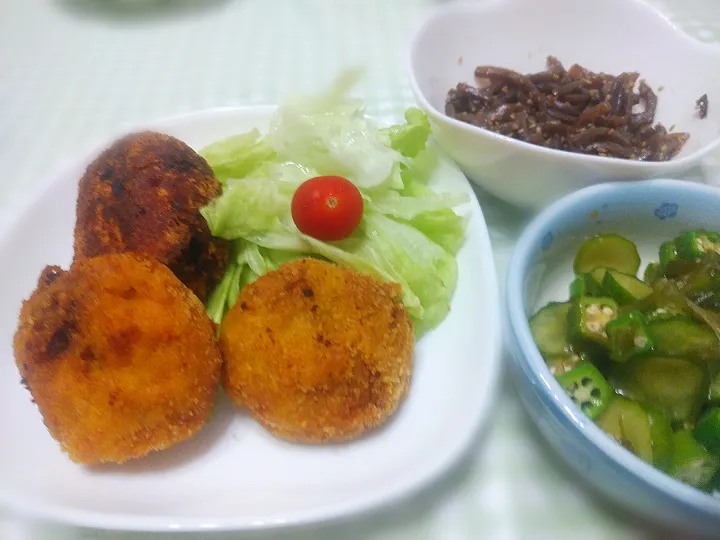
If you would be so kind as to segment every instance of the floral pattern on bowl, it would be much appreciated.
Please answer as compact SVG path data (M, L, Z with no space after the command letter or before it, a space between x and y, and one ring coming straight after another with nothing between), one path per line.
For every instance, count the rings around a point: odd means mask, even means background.
M678 210L678 204L671 202L663 202L659 207L654 210L654 213L657 218L661 220L671 219L677 216Z

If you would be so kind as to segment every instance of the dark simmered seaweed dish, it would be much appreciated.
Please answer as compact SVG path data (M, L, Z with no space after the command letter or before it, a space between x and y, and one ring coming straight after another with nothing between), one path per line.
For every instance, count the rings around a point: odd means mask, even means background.
M576 63L567 70L557 58L548 56L546 71L525 75L505 68L492 66L479 66L474 70L478 88L462 82L448 92L445 111L448 116L473 125L532 144L554 149L586 154L643 161L669 161L681 151L689 137L688 133L671 133L662 124L654 122L658 98L656 94L637 72L625 72L617 76L592 72Z

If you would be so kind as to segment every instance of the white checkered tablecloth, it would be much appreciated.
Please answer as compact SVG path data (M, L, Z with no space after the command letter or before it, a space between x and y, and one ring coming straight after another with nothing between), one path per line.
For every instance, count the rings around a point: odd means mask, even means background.
M57 163L122 126L212 106L274 103L291 90L308 89L324 84L338 70L353 63L368 67L362 91L372 115L396 114L412 102L404 68L404 54L412 28L436 0L166 0L166 10L144 10L142 0L6 0L0 14L0 228L8 224ZM551 455L520 406L513 389L506 383L490 427L474 454L436 486L401 505L350 523L262 537L271 539L328 540L347 538L362 540L499 539L576 540L648 538L647 529L595 497ZM720 4L713 0L666 0L654 1L677 25L704 42L720 42ZM491 231L500 275L504 275L508 255L526 216L484 197L481 201ZM7 517L0 521L0 540L128 539L153 537L76 531L20 524ZM227 540L238 536L226 535L208 537Z

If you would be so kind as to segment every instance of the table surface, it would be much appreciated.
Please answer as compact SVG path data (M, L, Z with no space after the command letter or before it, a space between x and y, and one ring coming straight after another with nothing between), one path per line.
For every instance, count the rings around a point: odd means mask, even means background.
M343 67L353 64L367 67L367 74L361 89L371 115L399 114L412 100L403 62L410 33L426 11L440 1L426 0L175 0L152 2L136 0L27 0L4 3L0 23L0 171L0 228L12 221L46 176L64 159L124 126L189 111L216 106L276 103L291 91L318 88ZM659 537L641 523L602 502L552 456L524 412L511 385L506 381L491 424L469 456L438 483L399 505L347 523L261 536L273 539L325 539L404 540L485 538L500 539L621 539ZM652 1L680 27L702 41L720 43L720 4L712 0ZM501 283L513 243L528 216L484 195L479 196L491 233ZM44 527L0 515L0 537L4 540L123 539L152 537ZM234 535L207 535L214 539L239 537Z

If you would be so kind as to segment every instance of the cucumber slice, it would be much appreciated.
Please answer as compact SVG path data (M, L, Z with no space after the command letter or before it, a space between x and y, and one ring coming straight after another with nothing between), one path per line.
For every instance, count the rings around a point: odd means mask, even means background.
M657 410L622 396L614 397L597 421L599 427L624 447L648 463L665 471L669 467L672 454L672 431L669 421Z
M614 270L608 270L604 275L602 287L604 291L620 305L626 305L644 299L653 293L652 287L631 275Z
M598 267L588 273L591 276L594 286L597 287L598 293L598 296L602 290L602 286L604 279L604 277L608 269L604 267Z
M618 443L632 451L624 441L624 437L621 424L621 420L623 412L628 406L629 403L636 403L620 395L616 395L612 399L603 413L596 419L596 424L606 433L614 439Z
M710 454L703 446L699 444L688 430L679 430L674 434L673 441L674 453L670 473L675 478L683 482L696 487L702 487L709 483L720 466L718 458Z
M641 404L648 418L650 429L650 434L653 450L653 465L661 470L667 472L672 464L673 448L673 433L671 425L666 416L658 409L652 406L645 404Z
M570 304L566 302L562 303L558 302L550 302L536 313L530 320L529 324L535 342L542 355L546 357L561 355L570 351L570 347L567 339L567 318Z
M720 373L717 373L713 379L710 385L709 396L709 402L720 405Z
M600 267L616 270L631 275L636 275L640 266L641 261L636 247L631 241L617 234L605 234L595 236L589 239L582 244L577 253L574 262L573 267L576 274L588 272Z
M720 469L716 472L712 479L708 483L701 488L708 493L716 496L720 494Z
M718 338L713 332L701 326L689 318L683 316L661 320L653 320L649 325L654 338L654 350L662 355L675 356L691 359L701 359L708 363L711 368L720 355Z
M707 398L709 383L706 370L695 363L685 359L666 356L647 356L637 358L625 364L616 364L611 375L612 385L624 395L649 404L661 410L673 424L680 424L694 420Z
M648 463L652 464L652 447L648 420L646 414L638 402L616 395L597 421L598 426L611 436L621 445Z
M709 451L720 458L720 407L713 407L706 412L698 421L693 431L694 438L703 445Z

